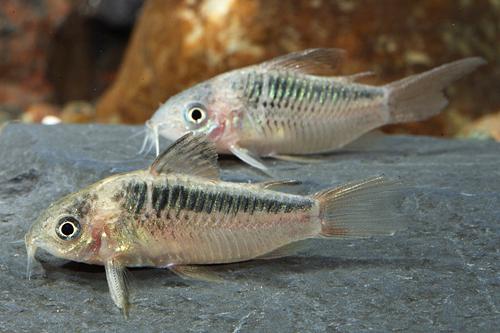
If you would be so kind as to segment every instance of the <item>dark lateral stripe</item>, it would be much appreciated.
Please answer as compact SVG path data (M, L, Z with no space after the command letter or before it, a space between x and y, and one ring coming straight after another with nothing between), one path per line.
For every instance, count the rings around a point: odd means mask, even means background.
M233 206L232 214L235 215L240 211L240 206L242 201L242 197L241 195L237 195L235 198L235 202Z
M248 210L249 205L250 201L250 199L248 197L244 196L242 196L240 201L240 205L239 210L240 210L246 213Z
M177 201L176 210L176 217L178 218L181 211L186 209L187 199L188 199L189 191L186 187L180 186L179 187L179 196Z
M270 213L277 213L280 207L280 205L278 201L276 200L268 200L267 203L267 212Z
M275 80L274 76L270 75L268 78L268 82L267 86L269 101L273 101L275 97L276 93Z
M167 204L169 199L170 189L168 185L164 185L166 186L156 186L153 188L152 195L152 200L153 208L155 209L157 217L160 217L162 211L163 211Z
M137 197L137 205L135 211L136 215L137 214L140 212L144 205L146 198L147 188L147 184L145 183L140 183L136 185L136 190L135 190Z
M207 198L207 193L204 192L200 190L196 203L194 210L196 212L202 212L205 206L205 205Z
M255 197L251 198L250 199L250 203L249 207L248 212L250 215L253 215L255 211L257 202L257 198Z
M256 197L250 194L246 194L238 191L234 192L206 192L198 188L190 188L180 185L159 184L152 187L151 192L151 200L152 206L158 218L162 217L162 212L168 209L169 213L173 209L173 213L178 218L183 211L190 211L200 213L212 214L216 212L225 215L236 215L241 212L251 215L258 213L267 214L289 213L295 211L310 209L313 204L311 200L287 201L280 200L279 197L269 198ZM126 187L123 204L131 213L138 214L143 211L147 197L148 187L145 182L133 182Z
M188 194L186 206L186 209L191 211L195 211L196 203L197 203L197 199L199 195L199 191L197 190L190 190Z
M233 207L234 201L234 197L230 194L226 194L226 199L224 203L224 214L229 214L231 211Z
M290 102L291 99L295 91L296 79L295 77L289 76L288 75L287 82L287 87L286 91L284 95L285 102L284 107L286 108L289 106Z
M136 214L140 213L145 203L147 195L147 184L144 182L131 182L126 186L124 196L124 200L123 205L127 210Z
M262 94L263 82L263 75L261 74L257 76L256 83L256 95L255 102L258 103L260 98Z
M205 201L205 203L203 207L203 211L204 211L208 214L212 213L213 208L216 200L217 194L215 193L209 193Z
M250 89L249 90L248 96L249 100L251 100L255 93L256 89L256 83L255 76L251 74L250 74L248 78L249 84Z
M172 208L176 207L179 196L180 190L180 186L174 185L176 186L172 186L170 196L168 203L168 207L171 208Z

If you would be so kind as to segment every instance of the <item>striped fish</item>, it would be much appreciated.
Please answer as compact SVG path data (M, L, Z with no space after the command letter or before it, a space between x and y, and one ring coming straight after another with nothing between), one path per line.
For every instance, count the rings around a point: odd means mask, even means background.
M194 277L210 277L194 265L230 263L253 259L279 257L287 254L286 248L291 244L310 238L361 237L375 235L391 235L401 226L396 213L387 206L394 203L398 193L398 185L381 177L376 177L319 192L310 196L300 196L277 191L277 186L294 183L287 180L253 184L224 182L219 177L216 148L213 143L203 137L189 133L181 138L155 160L149 169L111 176L75 193L69 195L52 204L31 227L25 238L28 255L28 277L30 273L36 249L40 247L56 256L76 261L105 266L109 288L113 301L126 315L129 304L124 274L125 267L165 267L179 274Z
M382 86L374 86L357 83L357 79L370 73L362 73L349 76L332 76L345 56L345 52L338 49L311 49L300 52L296 52L256 65L224 73L173 96L163 104L146 124L146 134L142 150L151 150L154 144L159 155L159 135L174 141L187 132L203 133L216 143L218 152L234 154L247 163L265 171L266 165L259 158L263 156L280 157L328 152L346 145L371 130L387 124L422 120L437 114L448 104L443 91L450 83L464 76L485 63L484 59L476 57L459 60L413 76Z

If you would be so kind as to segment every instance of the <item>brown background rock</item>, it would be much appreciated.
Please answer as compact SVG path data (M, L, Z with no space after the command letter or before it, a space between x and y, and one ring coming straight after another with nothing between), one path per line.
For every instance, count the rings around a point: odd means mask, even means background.
M52 93L52 88L45 76L47 61L47 55L46 51L50 42L50 37L71 9L70 3L64 0L23 1L4 0L0 2L0 107L11 109L16 113L27 107L31 104L45 100Z
M75 100L95 101L113 80L128 40L135 16L143 0L111 0L101 1L79 0L34 0L30 1L8 0L0 0L0 122L17 117L25 121L38 121L41 115L47 113L47 103L51 103L56 108Z
M453 103L446 113L426 122L386 128L390 131L404 131L441 135L454 134L466 121L497 109L500 104L500 97L498 93L500 46L498 42L500 18L500 4L495 1L424 0L416 2L392 0L368 1L355 0L323 1L319 0L305 1L258 0L250 1L219 0L150 0L145 3L142 14L137 23L117 80L96 105L99 121L140 123L148 119L158 106L170 96L196 83L228 70L255 63L287 52L313 47L337 47L347 49L350 56L342 71L346 73L373 70L379 75L371 83L383 83L463 57L475 55L484 56L490 64L448 89Z

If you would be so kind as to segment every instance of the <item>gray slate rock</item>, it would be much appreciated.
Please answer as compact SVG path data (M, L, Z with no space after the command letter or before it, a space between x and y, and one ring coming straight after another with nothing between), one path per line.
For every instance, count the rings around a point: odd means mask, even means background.
M376 138L370 148L356 147L320 157L322 161L308 165L268 160L276 179L301 179L305 183L298 192L308 193L349 181L383 173L390 177L399 177L409 185L398 208L408 219L408 229L392 237L351 240L314 240L298 255L282 259L216 266L215 270L227 280L223 284L183 280L164 269L136 269L131 272L135 294L129 321L124 319L109 297L103 268L64 261L41 251L37 256L41 264L31 282L25 279L26 253L21 240L35 218L53 200L113 173L129 171L147 166L153 157L136 156L142 139L139 127L93 125L53 127L17 124L6 126L0 134L0 296L0 331L75 331L98 332L106 331L219 332L369 332L403 331L422 332L450 331L463 332L493 332L500 326L500 278L499 274L500 216L500 145L494 142L446 140L423 137L387 136ZM262 180L264 175L227 156L221 162L223 179L235 181Z

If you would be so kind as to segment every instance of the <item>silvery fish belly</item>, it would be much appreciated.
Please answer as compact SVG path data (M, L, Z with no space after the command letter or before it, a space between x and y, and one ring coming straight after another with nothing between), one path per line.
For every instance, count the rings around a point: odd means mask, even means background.
M222 74L173 96L163 104L146 124L147 133L142 150L149 150L155 145L159 154L159 135L174 141L187 132L202 133L208 136L216 145L219 153L231 153L253 166L265 170L266 166L258 157L265 156L288 158L292 155L304 155L331 151L349 143L371 130L387 124L422 120L437 114L448 104L443 91L449 84L469 73L486 62L481 58L475 57L460 60L440 66L429 71L381 86L372 86L355 82L360 78L371 73L361 73L349 76L334 76L345 55L344 51L337 49L310 49L304 51L291 53L266 62Z
M42 248L55 256L80 262L104 265L112 301L127 314L129 306L125 268L143 266L167 268L180 275L211 280L213 276L207 272L208 268L193 265L237 262L252 259L281 257L288 254L292 245L309 238L363 237L374 235L390 235L401 228L399 215L391 207L399 196L397 184L382 177L375 177L319 192L309 196L300 196L277 191L279 186L292 185L295 181L274 181L254 184L225 182L220 179L215 145L204 137L188 133L157 157L149 169L111 176L57 201L44 211L25 236L28 259L28 278L37 248Z

